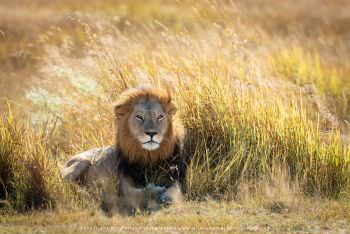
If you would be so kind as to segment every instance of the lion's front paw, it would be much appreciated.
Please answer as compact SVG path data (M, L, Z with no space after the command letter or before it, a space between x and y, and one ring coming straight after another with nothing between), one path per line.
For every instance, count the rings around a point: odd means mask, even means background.
M173 203L173 199L166 193L167 189L165 187L161 186L157 186L152 183L146 186L144 190L145 197L148 201L149 200L155 199L156 202L160 204L169 205Z
M152 183L149 183L144 189L144 199L147 200L147 201L156 199L157 200L160 194L164 193L166 190L166 188L161 186L157 186Z
M145 193L152 195L155 195L160 193L164 193L166 190L166 188L162 186L157 186L152 183L148 184L145 188Z
M169 205L173 203L173 201L172 197L171 197L167 194L164 192L160 194L159 195L158 199L160 203L165 205Z

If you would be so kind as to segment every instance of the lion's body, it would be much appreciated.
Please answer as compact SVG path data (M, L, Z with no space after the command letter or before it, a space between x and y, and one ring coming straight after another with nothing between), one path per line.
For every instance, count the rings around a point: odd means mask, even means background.
M62 171L62 177L70 181L79 181L87 185L91 185L95 181L100 178L101 179L107 176L111 175L116 174L117 163L115 155L116 152L114 146L109 146L111 147L96 148L80 153L74 156L68 160Z
M151 89L135 89L123 93L115 105L116 139L116 144L113 146L93 149L74 156L66 163L62 173L63 177L71 181L80 181L85 184L89 185L97 181L110 181L110 178L119 178L121 187L120 192L127 197L132 197L131 201L139 204L142 199L145 189L151 190L155 193L168 189L179 183L182 184L185 177L187 161L183 149L183 144L184 132L182 127L173 117L176 111L175 107L167 93L161 90ZM149 184L156 184L157 186L149 186Z
M136 187L143 187L150 183L161 185L168 188L177 180L182 184L184 179L186 167L186 160L181 154L181 149L179 145L176 145L172 156L155 164L148 164L146 165L134 163L129 163L123 154L113 146L91 149L73 156L66 164L62 172L62 176L69 181L79 181L85 185L91 185L96 182L108 178L117 178L120 173L124 172L134 180Z

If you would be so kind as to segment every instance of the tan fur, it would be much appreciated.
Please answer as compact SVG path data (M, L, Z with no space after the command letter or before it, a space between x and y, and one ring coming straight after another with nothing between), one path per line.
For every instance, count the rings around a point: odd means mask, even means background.
M183 141L184 132L183 128L170 113L167 117L170 119L167 131L158 149L151 151L143 149L138 141L131 133L128 124L128 119L133 109L134 105L142 99L149 100L154 99L159 102L166 113L176 112L176 107L172 101L168 92L162 89L148 88L141 88L137 89L132 89L127 91L120 95L120 97L115 104L114 110L115 114L116 134L116 148L119 148L128 159L131 162L142 164L152 163L153 164L166 159L170 156L174 150L175 144Z

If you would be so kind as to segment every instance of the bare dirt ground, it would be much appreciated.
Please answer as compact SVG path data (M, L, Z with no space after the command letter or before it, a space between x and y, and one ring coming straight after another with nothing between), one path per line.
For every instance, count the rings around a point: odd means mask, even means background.
M186 232L199 233L221 233L244 232L254 232L259 233L263 232L282 233L348 233L350 230L350 205L345 203L340 203L335 201L315 199L285 207L283 204L273 203L262 206L243 206L236 203L219 203L211 201L203 203L188 203L164 209L149 215L123 216L117 215L110 218L103 215L99 212L88 210L82 211L60 210L56 212L35 212L29 215L24 214L4 216L0 217L0 233L7 233L113 233L117 232L128 233L142 232L143 233L182 233Z

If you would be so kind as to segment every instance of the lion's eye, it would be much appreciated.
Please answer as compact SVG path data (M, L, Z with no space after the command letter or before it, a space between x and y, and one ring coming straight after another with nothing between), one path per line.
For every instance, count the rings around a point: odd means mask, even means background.
M144 120L142 116L140 115L136 115L135 118L140 121L142 122Z
M157 118L158 121L161 121L163 119L163 115L159 115Z

